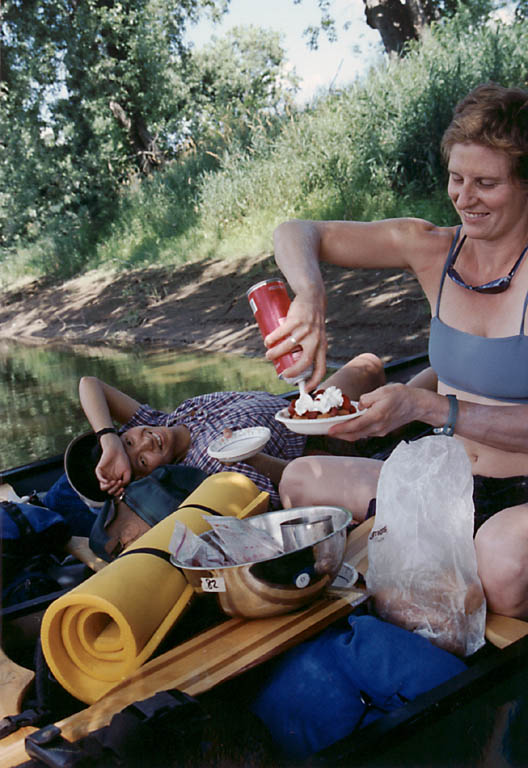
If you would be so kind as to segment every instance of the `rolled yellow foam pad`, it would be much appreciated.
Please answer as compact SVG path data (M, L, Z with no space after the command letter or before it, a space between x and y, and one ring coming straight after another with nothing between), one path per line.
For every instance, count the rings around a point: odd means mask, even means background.
M242 517L266 511L269 497L244 475L236 472L221 472L207 478L173 513L149 530L114 561L50 605L44 615L41 628L42 647L47 663L58 682L76 698L91 705L144 663L153 653L190 600L193 590L182 573L161 555L136 551L150 549L167 553L175 521L181 521L198 534L210 528L203 516L205 507L219 514Z

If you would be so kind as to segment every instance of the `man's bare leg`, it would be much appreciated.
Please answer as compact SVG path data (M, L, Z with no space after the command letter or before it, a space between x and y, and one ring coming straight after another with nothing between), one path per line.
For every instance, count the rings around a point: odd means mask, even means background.
M282 504L286 508L315 505L341 506L351 511L355 520L359 522L365 519L370 500L376 496L377 484L383 462L378 460L358 457L346 457L323 455L301 457L289 463L283 473L279 488Z
M375 355L371 353L364 353L355 357L338 370L327 378L322 385L325 389L330 386L334 386L338 387L353 400L358 400L360 395L384 385L386 381L384 369L382 361Z
M407 385L432 391L437 391L438 377L432 367L427 367L412 377L407 381Z

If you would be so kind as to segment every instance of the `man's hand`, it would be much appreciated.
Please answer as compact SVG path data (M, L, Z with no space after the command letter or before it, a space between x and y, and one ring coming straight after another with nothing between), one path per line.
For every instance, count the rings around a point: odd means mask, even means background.
M119 496L132 478L132 472L130 462L120 439L117 435L110 434L102 436L101 445L103 452L101 458L96 466L95 473L100 485L101 490L115 496Z

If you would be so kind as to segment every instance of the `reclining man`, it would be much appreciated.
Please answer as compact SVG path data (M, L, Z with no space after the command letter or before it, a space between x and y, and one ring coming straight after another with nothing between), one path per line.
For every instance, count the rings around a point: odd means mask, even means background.
M258 391L242 392L219 392L197 396L184 401L170 414L140 403L128 395L94 377L82 377L79 388L81 403L88 420L98 438L103 453L94 470L101 490L117 497L132 478L144 477L161 465L175 463L199 468L208 475L228 469L246 474L262 490L269 492L272 509L281 507L277 487L285 464L303 454L306 447L306 437L292 432L275 420L275 414L286 404L281 396ZM271 436L262 453L248 459L227 466L208 454L207 449L210 443L227 429L233 430L266 425L270 430ZM375 355L365 354L353 359L326 380L324 386L337 386L352 399L357 400L362 393L370 391L384 382L383 365ZM121 425L119 430L114 425L114 421Z
M75 519L83 524L72 531L72 535L91 536L92 548L102 557L115 556L161 518L154 513L138 514L138 508L132 509L120 499L130 481L147 477L158 468L176 463L180 471L174 474L183 485L178 494L180 501L205 477L223 471L236 471L246 475L262 490L270 494L270 509L281 508L278 486L284 468L292 460L311 450L306 437L291 431L275 419L275 415L285 404L284 397L261 391L239 392L217 392L198 396L184 401L170 414L140 403L125 393L94 377L82 377L79 387L81 404L95 435L84 443L81 437L71 442L66 453L66 467L71 485L88 503L87 507L75 493L73 499L65 477L61 478L43 502L70 518L69 510L74 507L79 510ZM224 464L207 453L208 445L228 429L233 430L266 425L272 436L259 454L232 464ZM375 355L367 354L354 358L327 379L324 386L337 386L352 399L357 400L361 394L380 386L385 380L382 363ZM96 518L91 509L93 499L100 505L109 497L114 497L116 503L108 504L98 517L96 530L91 531Z

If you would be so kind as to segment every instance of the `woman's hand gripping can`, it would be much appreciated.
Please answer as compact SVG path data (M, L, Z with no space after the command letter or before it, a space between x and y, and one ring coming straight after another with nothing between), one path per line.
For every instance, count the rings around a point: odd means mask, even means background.
M279 279L267 279L252 286L247 292L248 301L263 338L280 325L282 320L286 319L291 302L284 282ZM312 372L312 366L293 378L285 377L283 372L298 361L302 353L302 347L297 345L294 349L273 361L276 371L280 378L289 383L296 384L300 381L308 379Z

